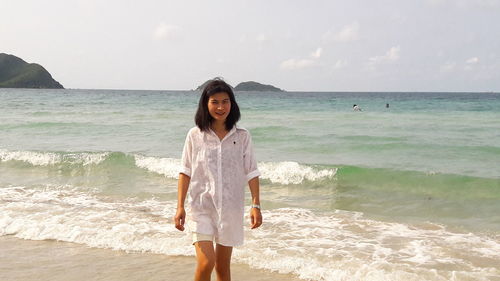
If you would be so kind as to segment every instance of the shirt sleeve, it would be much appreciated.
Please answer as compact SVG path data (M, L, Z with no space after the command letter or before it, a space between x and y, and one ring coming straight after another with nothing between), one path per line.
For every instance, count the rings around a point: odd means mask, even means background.
M178 172L188 176L191 177L192 159L192 146L193 148L192 142L191 133L190 131L187 135L184 146L182 154L180 171Z
M244 144L244 156L243 154L244 162L244 170L246 174L247 181L249 181L254 178L260 176L260 172L257 167L257 163L254 155L252 142L250 134L248 134L246 140Z

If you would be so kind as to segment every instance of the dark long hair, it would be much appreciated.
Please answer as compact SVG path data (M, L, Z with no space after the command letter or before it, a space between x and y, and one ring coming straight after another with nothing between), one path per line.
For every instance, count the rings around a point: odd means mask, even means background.
M235 124L239 121L240 117L240 112L238 104L236 102L234 94L231 86L219 78L215 78L208 82L203 91L200 97L199 102L198 108L195 117L195 122L198 127L203 131L208 131L211 123L213 119L208 110L208 101L209 97L215 94L220 93L227 93L229 97L231 105L230 111L226 119L225 124L226 130L231 130Z

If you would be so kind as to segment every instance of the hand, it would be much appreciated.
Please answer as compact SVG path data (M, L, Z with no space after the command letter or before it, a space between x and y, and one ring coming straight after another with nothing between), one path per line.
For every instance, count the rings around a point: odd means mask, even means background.
M175 226L178 230L182 231L185 229L184 226L186 214L184 208L177 208L177 211L175 217L174 215L174 220Z
M251 228L252 229L258 228L258 227L262 225L262 217L260 209L256 208L251 208L250 212Z

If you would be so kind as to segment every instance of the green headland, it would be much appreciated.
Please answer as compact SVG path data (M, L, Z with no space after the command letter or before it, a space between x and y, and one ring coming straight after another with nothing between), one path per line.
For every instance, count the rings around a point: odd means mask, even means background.
M28 63L16 56L3 53L0 53L0 88L40 88L59 89L63 89L63 87L60 83L53 79L50 73L41 65L34 63Z
M235 87L232 88L236 91L265 91L269 92L270 91L277 92L281 92L285 91L283 90L271 85L262 84L254 81L249 81L245 82L241 82ZM196 88L197 91L202 91L205 87L211 80L208 80Z

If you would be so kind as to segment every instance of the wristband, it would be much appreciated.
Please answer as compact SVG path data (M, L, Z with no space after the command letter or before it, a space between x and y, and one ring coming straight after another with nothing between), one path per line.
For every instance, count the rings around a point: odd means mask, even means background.
M258 204L253 204L252 203L251 208L256 208L260 210L261 208L262 207Z

